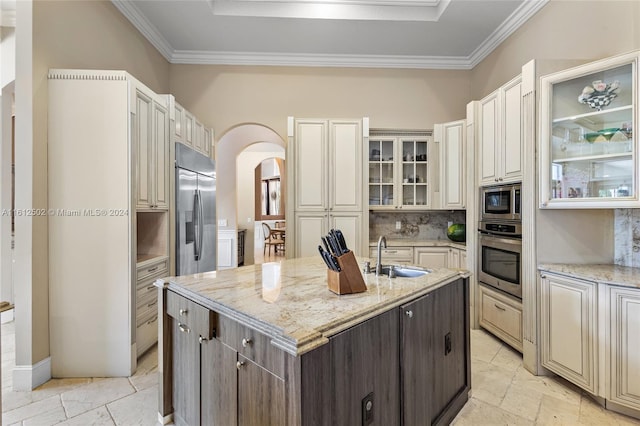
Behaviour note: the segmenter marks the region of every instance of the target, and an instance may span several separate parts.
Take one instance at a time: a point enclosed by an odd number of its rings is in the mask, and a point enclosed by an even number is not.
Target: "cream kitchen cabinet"
[[[437,195],[433,201],[432,207],[446,210],[465,209],[466,203],[466,125],[466,119],[452,122],[434,125],[434,144],[438,153],[438,182],[433,184]]]
[[[430,268],[448,268],[450,264],[451,248],[447,247],[414,247],[414,265]]]
[[[289,182],[295,182],[290,189],[293,193],[294,221],[293,227],[294,235],[287,235],[287,240],[294,241],[293,250],[295,257],[315,256],[322,237],[332,228],[342,230],[348,245],[358,256],[364,254],[366,249],[365,240],[365,225],[363,215],[363,176],[362,169],[363,125],[361,120],[296,119],[290,124],[293,138],[288,147],[287,155],[291,160],[293,175]]]
[[[433,164],[437,163],[438,159],[432,159],[432,137],[425,132],[405,132],[401,134],[392,134],[381,133],[369,137],[368,149],[365,153],[366,163],[368,167],[368,204],[370,210],[423,210],[431,208],[433,171]]]
[[[624,288],[611,286],[607,288],[609,311],[607,321],[607,329],[611,331],[609,346],[611,347],[609,371],[608,376],[610,380],[606,393],[609,401],[624,407],[630,407],[640,413],[640,357],[638,349],[640,345],[640,289]]]
[[[523,172],[521,85],[521,76],[518,76],[483,99],[479,103],[479,157],[478,161],[479,181],[482,186],[521,181]]]
[[[637,162],[638,143],[637,128],[639,120],[639,81],[640,51],[594,62],[545,76],[541,78],[541,99],[539,151],[540,155],[540,208],[631,208],[640,206],[640,197],[637,185],[640,174]]]
[[[48,208],[56,213],[48,216],[49,254],[48,258],[51,374],[55,377],[124,377],[132,375],[137,367],[137,354],[154,343],[157,336],[153,296],[148,289],[154,272],[165,273],[169,254],[168,197],[168,97],[155,93],[124,71],[51,69],[48,78]]]
[[[522,302],[484,285],[478,285],[479,295],[479,325],[489,331],[520,352],[523,352],[523,326],[522,322],[523,316]]]
[[[137,194],[136,209],[157,209],[168,210],[169,198],[169,127],[170,121],[169,117],[167,96],[157,95],[142,86],[134,85],[132,89],[134,98],[133,100],[136,112],[133,117],[133,138],[132,142],[135,148],[136,156],[136,184]]]
[[[597,364],[598,360],[597,339],[597,283],[546,273],[541,278],[541,316],[540,321],[542,365],[588,391],[595,394],[597,390]]]
[[[173,96],[169,94],[170,102],[170,106],[171,118],[174,124],[173,127],[174,142],[180,142],[190,147],[206,156],[213,158],[215,154],[213,148],[213,129],[208,128],[201,123],[194,115],[177,102]]]
[[[381,248],[381,254],[382,264],[414,264],[414,247],[399,247],[389,246],[386,248]],[[370,247],[369,253],[369,257],[373,259],[377,259],[377,246],[373,247]]]
[[[154,284],[155,280],[169,275],[168,261],[168,257],[163,257],[159,259],[155,258],[137,264],[136,301],[136,328],[137,356],[141,355],[157,342],[158,338],[158,310],[157,289]]]

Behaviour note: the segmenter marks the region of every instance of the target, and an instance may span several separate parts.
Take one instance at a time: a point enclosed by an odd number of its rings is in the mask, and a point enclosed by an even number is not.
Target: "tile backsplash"
[[[369,237],[371,241],[377,241],[380,235],[384,235],[388,239],[392,239],[397,240],[401,239],[414,241],[431,240],[448,240],[446,234],[448,222],[457,223],[465,223],[466,215],[466,211],[436,211],[414,212],[377,212],[371,211],[369,214]],[[400,230],[396,229],[396,221],[401,223]]]
[[[621,266],[640,267],[640,209],[616,209],[614,216],[614,232],[615,236],[614,247],[614,263]]]

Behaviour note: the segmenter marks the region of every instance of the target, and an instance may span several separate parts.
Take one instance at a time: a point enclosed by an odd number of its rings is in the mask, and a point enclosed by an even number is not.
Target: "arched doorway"
[[[249,123],[235,126],[221,136],[216,145],[217,189],[217,215],[219,228],[218,239],[218,264],[221,269],[237,266],[237,233],[239,228],[247,229],[245,237],[245,265],[253,263],[253,255],[255,235],[254,200],[254,169],[263,160],[270,157],[284,158],[286,144],[284,138],[267,126],[255,123]],[[251,181],[250,185],[245,180]]]

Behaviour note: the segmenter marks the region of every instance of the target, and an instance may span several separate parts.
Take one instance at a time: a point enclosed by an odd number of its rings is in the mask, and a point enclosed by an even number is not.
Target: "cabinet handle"
[[[202,344],[208,340],[209,339],[202,337],[204,336],[199,336],[198,340],[200,344]]]
[[[397,250],[385,250],[384,253],[387,254],[393,254],[397,253]]]
[[[155,301],[150,303],[146,306],[149,307],[153,306],[157,304],[157,301]]]
[[[146,288],[147,290],[151,290],[156,286],[153,285],[151,285]]]
[[[496,304],[493,305],[499,310],[503,311],[507,310],[506,309]]]
[[[501,183],[503,180],[503,178],[501,177],[498,179]]]
[[[410,310],[409,310],[404,313],[410,318],[414,317],[413,316],[413,312]]]
[[[181,332],[188,333],[186,334],[190,333],[190,331],[189,327],[181,323],[178,324],[180,325],[178,325]]]
[[[185,316],[188,312],[188,310],[186,309],[180,309],[179,311],[179,315],[181,316]]]
[[[243,338],[242,341],[242,346],[246,348],[247,347],[253,343],[251,338]]]
[[[236,363],[236,367],[239,371],[241,368],[241,367],[245,365],[245,362],[239,361]]]
[[[158,318],[157,315],[156,317],[152,319],[147,322],[148,325],[154,323],[152,322],[156,322]]]
[[[150,273],[156,271],[158,268],[158,266],[156,266],[147,270],[149,274]]]

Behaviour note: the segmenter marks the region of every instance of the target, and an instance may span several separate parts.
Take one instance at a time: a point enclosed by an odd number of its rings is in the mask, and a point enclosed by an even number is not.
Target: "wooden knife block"
[[[353,252],[349,251],[336,259],[342,271],[338,272],[328,269],[327,274],[328,286],[331,291],[339,295],[357,293],[366,291],[367,289]]]

